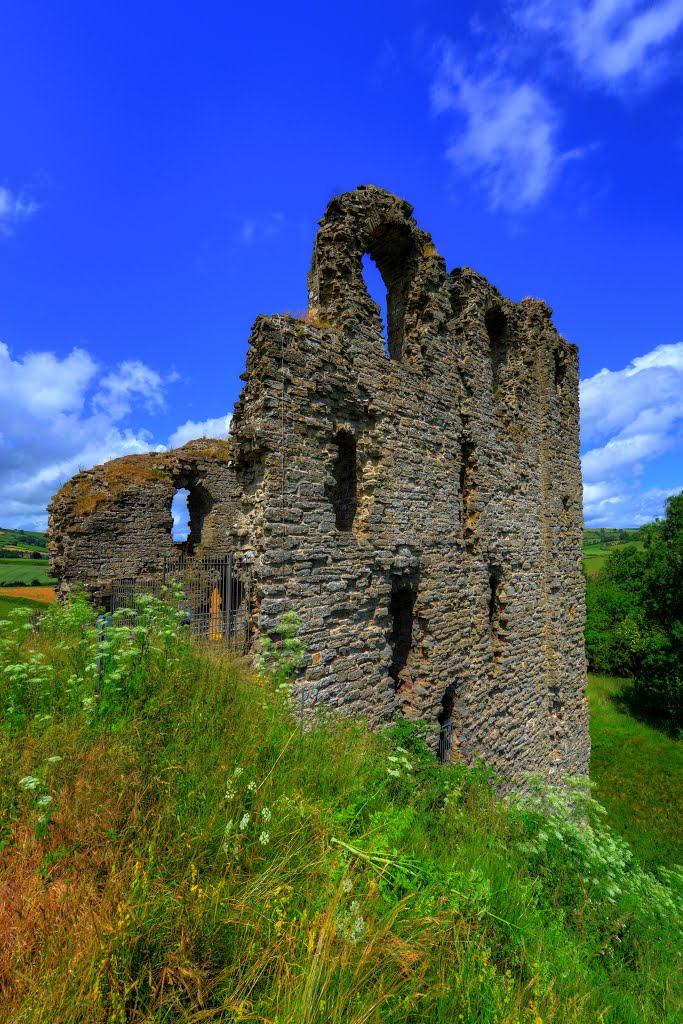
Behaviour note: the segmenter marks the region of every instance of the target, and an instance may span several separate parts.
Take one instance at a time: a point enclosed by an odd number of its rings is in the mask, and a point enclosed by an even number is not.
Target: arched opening
[[[179,544],[183,544],[187,541],[190,530],[189,523],[190,515],[188,506],[189,492],[188,488],[180,488],[175,494],[172,500],[171,507],[171,513],[173,521],[171,532],[171,536],[174,543]]]
[[[492,369],[492,381],[494,398],[498,397],[501,380],[507,359],[507,341],[508,329],[507,318],[500,307],[493,307],[485,314],[485,328],[488,336]]]
[[[327,495],[333,506],[335,513],[336,528],[341,531],[351,531],[356,514],[358,503],[358,476],[356,439],[349,430],[339,430],[333,440],[337,450],[332,470],[335,485],[327,488]]]
[[[180,488],[176,491],[171,504],[171,512],[173,520],[171,535],[174,542],[187,554],[192,554],[201,543],[206,519],[213,506],[213,500],[210,494],[202,484],[190,484]]]
[[[378,227],[369,238],[365,252],[379,272],[386,296],[386,302],[377,302],[381,313],[385,308],[386,338],[387,351],[390,359],[399,361],[403,358],[405,337],[405,317],[408,292],[417,264],[414,242],[409,233],[399,225],[389,224]],[[378,289],[376,281],[372,279],[371,264],[365,261],[362,268],[371,273],[369,292],[374,301]]]
[[[379,269],[369,253],[365,253],[362,258],[362,267],[363,277],[369,296],[378,306],[381,324],[381,332],[384,339],[387,356],[390,356],[387,333],[388,312],[387,307],[387,289]]]

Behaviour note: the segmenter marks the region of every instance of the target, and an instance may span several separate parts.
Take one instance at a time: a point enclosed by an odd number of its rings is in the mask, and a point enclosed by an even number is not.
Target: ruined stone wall
[[[408,204],[370,186],[332,201],[320,226],[308,285],[316,324],[285,317],[259,318],[252,335],[246,381],[233,423],[237,478],[244,485],[240,543],[255,554],[261,628],[269,630],[282,610],[299,611],[310,660],[301,683],[305,703],[366,717],[374,724],[404,716],[439,721],[455,718],[458,755],[470,760],[480,754],[505,773],[587,771],[589,750],[583,645],[584,587],[580,565],[582,528],[581,481],[578,451],[578,351],[556,334],[548,307],[532,299],[513,304],[467,267],[448,274],[428,235],[416,228]],[[382,337],[379,311],[363,283],[361,257],[369,251],[388,285],[389,346]],[[353,448],[357,456],[352,497],[340,476]]]
[[[237,502],[229,441],[199,440],[170,452],[126,456],[77,474],[55,496],[49,508],[49,544],[52,573],[58,577],[61,594],[67,593],[74,585],[83,585],[98,599],[106,594],[112,579],[158,575],[166,558],[182,553],[213,554],[230,550],[230,530]],[[173,543],[171,505],[174,496],[181,487],[189,490],[190,532],[189,543]]]
[[[254,567],[254,616],[257,630],[269,631],[288,608],[300,613],[308,660],[300,681],[300,697],[310,716],[320,707],[367,718],[374,726],[404,716],[433,722],[455,721],[456,755],[469,761],[481,755],[504,774],[586,772],[589,749],[583,644],[584,586],[581,571],[582,510],[578,436],[578,351],[556,334],[547,305],[529,298],[515,305],[468,267],[448,273],[429,236],[418,228],[408,203],[370,185],[332,200],[320,225],[309,278],[309,315],[305,322],[288,316],[258,317],[252,335],[242,395],[235,409],[230,445],[208,459],[191,454],[215,501],[215,541],[248,557]],[[145,480],[124,483],[114,501],[102,497],[107,466],[75,478],[53,503],[53,564],[63,580],[104,578],[116,546],[117,576],[145,570],[170,547],[169,500],[179,481],[187,448],[168,455],[139,457]],[[361,260],[368,252],[377,263],[387,287],[388,341],[382,335],[380,312],[365,288]],[[78,511],[78,495],[85,476],[92,511]]]

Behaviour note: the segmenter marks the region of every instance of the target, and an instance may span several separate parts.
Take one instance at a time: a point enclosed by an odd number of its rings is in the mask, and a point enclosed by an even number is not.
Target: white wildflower
[[[242,831],[246,830],[251,819],[251,815],[249,812],[245,812],[242,817],[239,824],[239,830]]]

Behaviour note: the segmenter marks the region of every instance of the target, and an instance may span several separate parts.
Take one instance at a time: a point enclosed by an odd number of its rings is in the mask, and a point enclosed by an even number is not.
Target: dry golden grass
[[[54,587],[44,586],[29,587],[23,586],[21,587],[0,587],[0,597],[14,597],[25,598],[43,603],[54,603],[57,599]]]

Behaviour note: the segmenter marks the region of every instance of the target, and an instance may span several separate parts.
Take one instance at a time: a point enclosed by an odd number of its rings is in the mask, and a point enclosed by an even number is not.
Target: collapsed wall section
[[[107,593],[112,579],[158,575],[166,558],[181,554],[204,554],[221,553],[230,547],[230,532],[239,510],[239,500],[230,463],[230,443],[218,440],[199,440],[169,452],[126,456],[77,474],[55,496],[49,508],[49,546],[52,572],[58,577],[60,593],[64,594],[79,584],[99,599]],[[179,490],[188,491],[189,531],[187,542],[173,542],[171,504]]]

